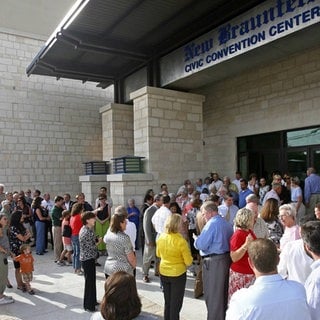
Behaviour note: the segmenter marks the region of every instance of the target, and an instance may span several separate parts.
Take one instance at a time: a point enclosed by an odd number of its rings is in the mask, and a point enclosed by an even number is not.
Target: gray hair
[[[251,202],[259,204],[257,203],[259,203],[259,199],[257,195],[253,194],[250,194],[245,198],[246,202],[246,203],[250,203]]]
[[[284,204],[279,207],[279,212],[284,211],[285,211],[286,215],[293,217],[294,220],[296,220],[296,209],[294,205],[290,204]]]

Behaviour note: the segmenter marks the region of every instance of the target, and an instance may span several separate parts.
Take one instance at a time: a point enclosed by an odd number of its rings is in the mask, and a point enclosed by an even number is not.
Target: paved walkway
[[[91,314],[83,310],[82,305],[84,280],[82,276],[74,275],[72,267],[68,266],[61,267],[53,262],[53,255],[51,249],[47,254],[43,256],[34,255],[35,260],[35,266],[34,279],[31,286],[35,289],[36,294],[33,296],[16,289],[16,285],[12,261],[9,261],[9,278],[14,287],[13,289],[7,289],[5,293],[11,296],[15,299],[15,303],[7,305],[0,305],[0,320],[43,320],[64,319],[73,320],[90,319]],[[138,262],[137,275],[137,287],[142,300],[143,310],[148,313],[158,316],[159,319],[163,319],[163,294],[159,287],[159,278],[153,276],[153,269],[150,273],[151,283],[146,284],[142,282],[141,267],[141,252],[137,251]],[[202,320],[206,319],[206,308],[203,299],[193,299],[193,289],[194,277],[188,273],[188,278],[183,307],[181,314],[181,320],[189,320],[193,319]],[[104,278],[103,268],[105,257],[101,257],[99,261],[102,265],[102,267],[97,267],[97,294],[98,300],[101,300],[103,293],[105,276]]]

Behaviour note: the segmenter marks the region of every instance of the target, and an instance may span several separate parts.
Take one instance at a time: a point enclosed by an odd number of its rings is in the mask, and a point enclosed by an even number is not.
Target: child
[[[31,253],[31,249],[30,245],[26,244],[22,244],[24,245],[21,245],[20,250],[21,254],[18,256],[14,258],[14,260],[20,263],[20,272],[22,277],[22,281],[24,282],[27,292],[32,295],[36,293],[33,291],[35,290],[31,289],[30,281],[31,282],[33,278],[33,272],[34,270],[33,265],[34,259]]]
[[[65,209],[62,213],[62,219],[63,217],[62,226],[62,238],[64,249],[61,254],[58,263],[61,267],[65,265],[64,259],[66,256],[67,260],[67,264],[72,265],[71,256],[72,251],[71,234],[70,219],[71,215],[70,211],[66,210]]]

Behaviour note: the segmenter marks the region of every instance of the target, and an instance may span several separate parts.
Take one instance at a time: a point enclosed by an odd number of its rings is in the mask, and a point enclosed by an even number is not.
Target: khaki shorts
[[[33,273],[31,272],[29,273],[21,273],[22,279],[22,280],[24,283],[31,282],[33,279]]]

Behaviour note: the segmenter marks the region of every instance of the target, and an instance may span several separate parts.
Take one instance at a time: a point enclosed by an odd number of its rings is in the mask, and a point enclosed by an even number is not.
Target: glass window
[[[320,129],[318,126],[317,128],[307,129],[295,131],[287,132],[287,143],[288,147],[296,147],[301,146],[314,145],[319,144],[320,138]]]

